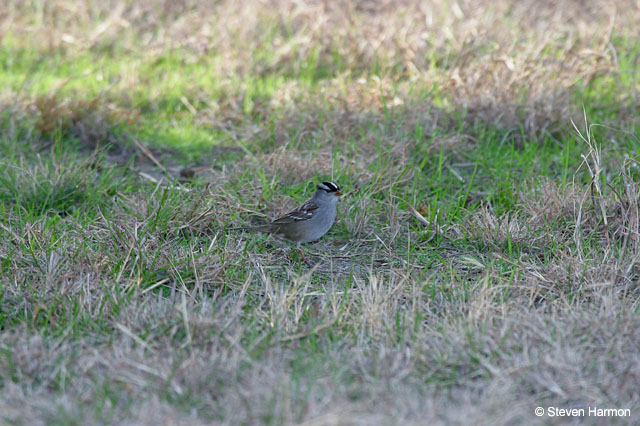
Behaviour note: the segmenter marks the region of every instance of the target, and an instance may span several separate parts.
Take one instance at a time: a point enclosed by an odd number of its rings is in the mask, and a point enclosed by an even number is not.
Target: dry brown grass
[[[540,3],[536,1],[502,2],[455,1],[448,5],[438,2],[264,2],[258,1],[217,3],[157,1],[135,2],[116,0],[108,2],[56,1],[46,3],[11,1],[0,24],[1,32],[25,41],[27,47],[75,55],[91,50],[108,52],[115,46],[148,58],[179,50],[187,62],[197,61],[215,52],[222,59],[211,64],[211,74],[219,77],[229,90],[212,99],[196,92],[187,94],[208,105],[197,112],[201,120],[225,127],[227,122],[234,122],[233,131],[238,136],[255,136],[254,123],[243,123],[242,92],[229,77],[241,75],[297,75],[309,56],[318,56],[318,66],[328,69],[328,79],[320,95],[307,92],[293,80],[265,103],[253,105],[257,111],[285,104],[292,116],[283,125],[299,119],[298,112],[325,99],[334,99],[339,127],[326,122],[328,140],[341,139],[351,134],[349,122],[365,113],[379,113],[383,104],[403,103],[409,106],[398,115],[405,117],[407,129],[412,129],[415,119],[406,113],[416,109],[410,87],[438,87],[449,110],[464,111],[467,125],[492,123],[528,135],[555,135],[572,117],[579,116],[570,97],[573,90],[604,74],[619,78],[618,55],[611,40],[612,33],[635,38],[640,11],[634,1],[568,1]],[[135,63],[112,90],[127,93],[146,82]],[[315,116],[305,117],[301,136],[313,131]],[[377,67],[381,67],[376,80],[366,78]],[[622,105],[636,95],[621,93]],[[434,116],[422,107],[417,114]],[[285,138],[285,127],[277,132]]]
[[[215,190],[211,192],[213,212],[191,193],[173,207],[164,234],[149,229],[162,199],[161,191],[121,201],[107,220],[96,220],[87,230],[57,237],[67,243],[51,252],[51,234],[36,222],[28,237],[34,247],[33,254],[13,259],[12,273],[17,283],[4,285],[2,310],[7,314],[23,310],[35,328],[47,324],[60,334],[52,339],[25,325],[0,333],[0,349],[12,356],[2,358],[2,371],[9,372],[2,400],[4,418],[45,424],[54,419],[110,418],[138,424],[222,421],[229,424],[270,422],[322,424],[455,423],[536,422],[532,410],[538,404],[571,407],[597,405],[639,407],[636,383],[640,378],[638,342],[637,274],[613,283],[611,273],[622,272],[612,259],[593,257],[605,248],[590,247],[595,253],[578,252],[571,245],[573,233],[551,237],[548,221],[575,220],[574,202],[580,197],[570,188],[544,184],[536,189],[552,201],[541,207],[538,196],[524,201],[519,217],[492,218],[486,209],[470,218],[476,233],[492,249],[484,252],[441,252],[444,263],[424,271],[421,264],[395,261],[392,229],[374,230],[392,247],[364,245],[365,237],[354,242],[348,252],[354,281],[346,293],[339,259],[324,258],[319,270],[299,273],[281,250],[244,255],[244,241],[212,233],[208,224],[228,218],[239,201]],[[74,300],[83,315],[106,327],[74,337],[68,310],[53,307],[59,299]],[[512,263],[503,251],[507,232],[514,243],[526,245],[535,251]],[[184,232],[209,236],[200,246],[175,244]],[[547,260],[535,256],[554,243],[566,248]],[[28,304],[21,284],[27,278],[39,302]],[[142,286],[140,271],[162,271]],[[120,273],[113,270],[116,252],[125,259]],[[368,253],[373,263],[353,268]],[[229,273],[247,267],[246,276]],[[94,247],[75,255],[78,246]],[[135,404],[126,410],[119,401]],[[311,335],[316,349],[307,348]]]

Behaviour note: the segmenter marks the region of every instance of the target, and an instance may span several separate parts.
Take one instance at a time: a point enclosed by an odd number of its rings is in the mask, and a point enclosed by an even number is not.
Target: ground
[[[638,122],[640,6],[634,1],[339,1],[170,1],[7,0],[0,12],[0,417],[6,424],[578,424],[638,424],[640,413],[639,164]],[[292,245],[264,235],[226,229],[269,220],[305,201],[322,179],[337,182],[345,191],[336,224],[320,241],[302,247],[313,267],[304,263]],[[623,417],[553,416],[566,410],[629,409]]]

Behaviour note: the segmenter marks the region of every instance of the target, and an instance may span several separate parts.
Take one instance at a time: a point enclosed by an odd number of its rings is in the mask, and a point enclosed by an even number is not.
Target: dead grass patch
[[[226,2],[210,5],[197,1],[176,6],[166,1],[144,2],[114,1],[107,5],[82,2],[72,9],[54,1],[38,11],[39,28],[26,25],[34,11],[18,2],[11,2],[2,27],[23,42],[44,49],[64,49],[73,52],[101,51],[114,43],[149,57],[180,48],[187,60],[207,59],[213,52],[221,58],[211,65],[222,81],[234,76],[261,75],[304,76],[307,68],[329,71],[316,77],[319,82],[328,82],[329,92],[344,93],[339,81],[347,77],[355,82],[347,84],[346,93],[325,98],[344,110],[339,126],[331,126],[337,140],[354,134],[350,123],[353,112],[382,109],[410,99],[385,88],[384,79],[410,82],[408,86],[429,90],[437,86],[449,110],[464,111],[468,126],[492,123],[519,138],[522,131],[527,136],[556,136],[568,119],[577,115],[571,97],[573,91],[602,75],[615,75],[619,72],[617,54],[611,40],[613,34],[632,36],[640,12],[634,2],[605,3],[594,0],[586,3],[572,1],[541,5],[526,1],[513,5],[507,2],[458,2],[449,10],[438,3],[402,2],[391,7],[383,1],[366,7],[359,2],[323,4],[315,2],[294,3],[283,1],[267,5],[260,2]],[[282,86],[265,105],[277,105],[305,95],[306,90],[296,89],[289,83]],[[223,95],[212,103],[213,109],[206,119],[224,123],[219,116],[232,114]],[[146,83],[134,75],[113,88],[125,92]],[[364,86],[355,77],[367,78],[381,74],[381,83]],[[43,126],[48,127],[57,120],[44,120]],[[231,98],[237,98],[236,88],[232,88]],[[232,129],[238,134],[245,134],[244,129]],[[84,133],[93,131],[84,125]]]

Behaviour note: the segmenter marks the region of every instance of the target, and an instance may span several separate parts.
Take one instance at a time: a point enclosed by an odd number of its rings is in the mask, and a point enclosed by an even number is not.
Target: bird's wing
[[[303,204],[287,214],[279,218],[275,219],[272,223],[272,225],[281,225],[309,219],[312,217],[314,211],[318,209],[318,205],[312,200],[309,200]]]

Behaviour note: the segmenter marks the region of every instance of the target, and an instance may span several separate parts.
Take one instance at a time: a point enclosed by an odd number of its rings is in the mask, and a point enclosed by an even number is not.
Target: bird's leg
[[[297,249],[297,250],[305,263],[309,263],[308,262],[302,251],[298,246]]]
[[[297,243],[296,248],[303,260],[307,265],[310,265],[310,263],[306,258],[304,255],[304,254],[300,248],[300,244],[298,244]]]

